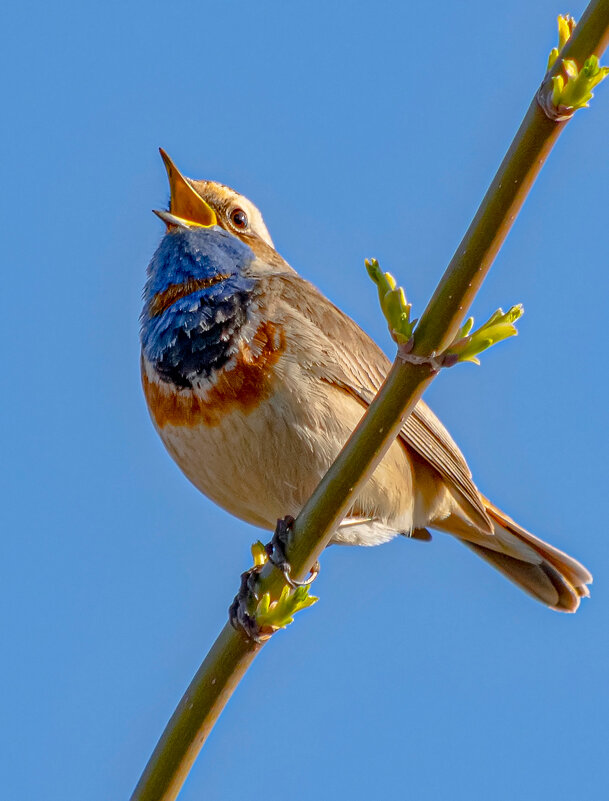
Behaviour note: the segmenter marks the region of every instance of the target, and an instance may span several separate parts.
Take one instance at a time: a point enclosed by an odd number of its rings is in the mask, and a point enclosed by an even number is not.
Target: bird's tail
[[[484,499],[486,510],[493,524],[494,538],[471,536],[472,529],[453,516],[442,522],[441,528],[459,537],[461,541],[522,589],[541,602],[554,609],[566,612],[577,611],[581,597],[589,597],[589,591],[586,585],[592,582],[592,576],[585,567],[576,560],[528,532],[486,499]]]

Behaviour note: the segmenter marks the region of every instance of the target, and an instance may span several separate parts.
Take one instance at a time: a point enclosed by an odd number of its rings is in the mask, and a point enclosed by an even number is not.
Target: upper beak
[[[187,227],[210,227],[217,224],[217,216],[212,207],[199,195],[188,181],[179,171],[164,149],[158,148],[167,171],[171,195],[169,212],[161,211],[153,211],[170,227],[174,226]]]

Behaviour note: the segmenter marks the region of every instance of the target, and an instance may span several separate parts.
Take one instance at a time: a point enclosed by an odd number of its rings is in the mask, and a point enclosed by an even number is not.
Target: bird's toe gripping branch
[[[259,597],[256,590],[258,575],[264,563],[258,561],[256,550],[258,546],[265,547],[257,541],[252,547],[252,552],[254,559],[254,566],[241,574],[241,584],[238,592],[228,610],[229,621],[237,631],[241,630],[250,639],[258,644],[269,637],[273,632],[264,632],[256,619],[255,611]]]
[[[309,594],[309,586],[316,577],[319,571],[318,563],[314,566],[308,579],[300,583],[290,577],[290,566],[285,555],[286,538],[294,519],[288,517],[278,521],[272,541],[265,546],[259,541],[252,545],[253,567],[241,575],[241,587],[229,609],[229,619],[234,628],[243,631],[247,637],[257,643],[263,642],[271,637],[274,632],[291,624],[295,613],[314,604],[319,599]],[[262,590],[260,584],[260,573],[269,560],[281,570],[286,582],[278,598],[272,600],[270,593]]]
[[[538,103],[548,118],[557,122],[568,121],[578,109],[587,107],[593,96],[592,90],[609,75],[609,67],[601,67],[597,56],[593,54],[584,61],[581,70],[575,60],[561,59],[562,71],[551,77],[551,83],[546,76],[537,94]],[[576,25],[575,19],[567,15],[558,17],[558,47],[553,48],[548,59],[548,71],[554,66],[563,48],[570,38]]]
[[[448,348],[440,354],[433,353],[426,356],[416,355],[411,352],[414,344],[414,333],[417,320],[411,320],[411,305],[407,301],[403,288],[396,286],[396,282],[391,274],[382,272],[377,261],[372,259],[365,262],[368,273],[377,286],[381,308],[388,323],[391,336],[398,345],[398,353],[401,359],[416,364],[429,364],[436,373],[443,367],[452,366],[458,362],[468,361],[479,364],[478,354],[498,342],[517,334],[517,330],[514,324],[522,315],[524,311],[522,305],[513,306],[506,312],[499,308],[479,329],[472,331],[474,320],[471,316],[461,328]]]
[[[291,575],[291,565],[286,556],[286,548],[288,541],[290,530],[294,523],[294,517],[287,516],[282,519],[279,519],[271,542],[266,546],[266,550],[269,559],[277,568],[281,570],[288,585],[293,589],[309,586],[316,578],[320,570],[320,566],[317,560],[312,568],[309,575],[306,579],[301,581],[294,579]]]

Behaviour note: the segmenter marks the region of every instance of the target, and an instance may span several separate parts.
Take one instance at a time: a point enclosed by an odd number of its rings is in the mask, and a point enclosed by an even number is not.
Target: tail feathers
[[[538,600],[550,607],[559,611],[570,612],[575,612],[579,605],[581,593],[556,569],[547,562],[543,561],[539,564],[532,564],[496,551],[492,550],[467,542],[465,544],[523,590]]]
[[[521,527],[513,520],[487,501],[487,512],[495,524],[495,533],[500,535],[506,532],[531,548],[544,560],[555,568],[572,586],[579,597],[589,597],[590,594],[587,585],[593,582],[593,578],[589,571],[579,562],[565,553],[540,539]]]
[[[451,524],[448,530],[460,537],[465,544],[522,589],[544,604],[559,611],[572,612],[577,610],[581,597],[589,596],[588,584],[592,582],[592,576],[585,567],[576,560],[528,532],[484,498],[487,512],[493,523],[494,533],[492,537],[470,536],[466,526]]]

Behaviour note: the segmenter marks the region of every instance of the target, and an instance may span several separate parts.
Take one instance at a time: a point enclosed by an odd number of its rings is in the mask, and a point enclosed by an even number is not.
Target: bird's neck
[[[245,275],[242,268],[253,255],[251,250],[233,238],[227,239],[226,234],[219,232],[216,236],[208,234],[194,238],[169,235],[165,237],[152,260],[144,293],[144,307],[141,319],[141,338],[143,354],[161,380],[183,389],[203,381],[225,366],[235,354],[250,322],[258,293],[256,280]]]

